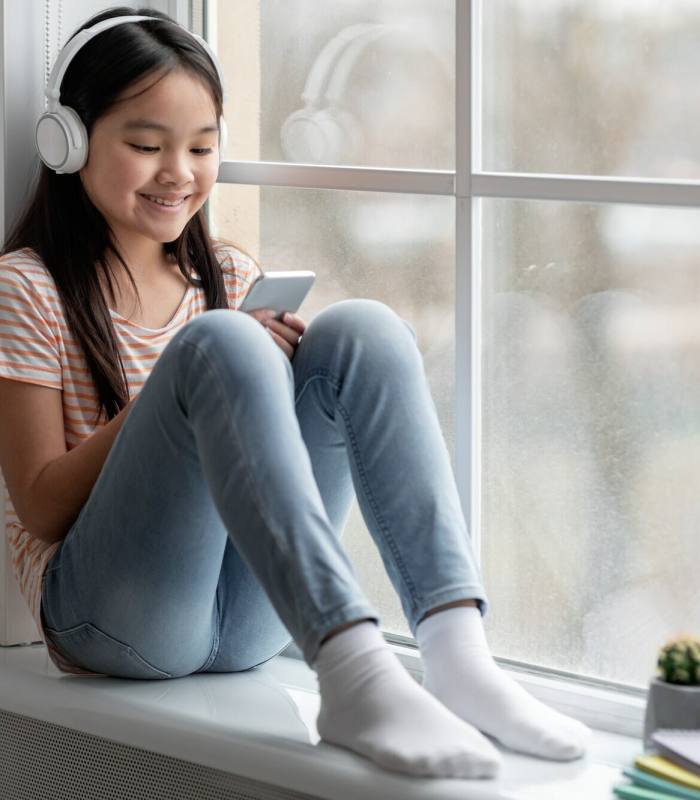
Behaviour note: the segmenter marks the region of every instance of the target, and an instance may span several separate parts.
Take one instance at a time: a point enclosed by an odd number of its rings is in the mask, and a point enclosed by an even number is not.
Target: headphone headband
[[[55,63],[48,81],[45,95],[49,101],[49,110],[54,111],[59,101],[61,84],[65,73],[71,61],[84,44],[103,31],[120,24],[145,20],[154,20],[162,22],[172,22],[198,41],[208,54],[216,69],[222,88],[224,92],[224,81],[222,72],[216,56],[208,44],[203,38],[180,25],[176,22],[155,17],[139,15],[129,15],[110,18],[97,23],[89,28],[82,30],[71,39],[62,50]]]
[[[225,100],[223,74],[217,58],[205,40],[172,20],[142,15],[129,15],[106,19],[77,33],[61,51],[52,70],[45,92],[49,107],[40,115],[35,128],[35,145],[41,160],[58,174],[78,172],[88,160],[88,135],[84,124],[75,110],[60,103],[60,87],[68,65],[81,47],[96,35],[119,24],[151,20],[176,24],[198,42],[208,54],[217,72],[222,90],[222,95]],[[222,114],[218,119],[219,135],[219,165],[223,159],[228,133],[224,118]]]

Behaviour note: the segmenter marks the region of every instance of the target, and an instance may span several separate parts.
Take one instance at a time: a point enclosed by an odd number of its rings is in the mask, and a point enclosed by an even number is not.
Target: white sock
[[[415,632],[424,666],[423,687],[461,718],[514,750],[554,760],[570,760],[583,756],[592,733],[587,726],[546,706],[531,695],[497,665],[490,652],[478,607],[460,606],[438,612],[420,622]]]
[[[321,697],[321,707],[317,720],[317,729],[322,740],[346,748],[366,757],[385,769],[416,775],[449,778],[484,778],[496,776],[502,760],[499,751],[474,728],[461,720],[421,687],[408,673],[386,643],[375,622],[365,620],[335,635],[322,644],[313,666],[317,673]]]

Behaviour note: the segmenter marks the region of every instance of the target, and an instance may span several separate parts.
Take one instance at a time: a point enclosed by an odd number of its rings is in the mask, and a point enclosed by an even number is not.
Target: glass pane
[[[700,554],[700,506],[697,499],[700,469],[700,210],[502,200],[484,200],[483,205],[483,570],[492,605],[485,622],[496,655],[643,687],[655,671],[657,650],[674,632],[700,630],[700,583],[696,577]]]
[[[217,234],[237,243],[257,259],[264,270],[311,269],[317,274],[315,284],[298,312],[308,324],[318,312],[333,302],[354,297],[372,298],[386,303],[413,326],[448,449],[454,465],[453,407],[454,399],[454,216],[454,198],[326,190],[302,190],[217,184],[211,194],[213,228]],[[380,613],[383,630],[411,636],[398,599],[389,580],[355,501],[342,540],[367,594]]]
[[[225,75],[227,95],[225,114],[231,136],[225,155],[227,159],[454,170],[454,41],[455,7],[454,0],[313,0],[216,0],[209,23]]]
[[[490,171],[516,171],[690,179],[700,179],[700,118],[696,108],[697,74],[700,63],[700,3],[694,0],[550,0],[541,3],[530,0],[483,0],[483,169]]]

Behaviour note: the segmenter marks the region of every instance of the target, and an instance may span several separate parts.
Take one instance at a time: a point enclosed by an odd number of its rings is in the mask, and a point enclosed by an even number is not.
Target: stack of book
[[[700,729],[696,730],[659,729],[652,734],[653,752],[644,753],[636,758],[633,766],[624,769],[623,773],[631,782],[616,785],[613,790],[616,795],[624,800],[666,800],[680,798],[684,800],[700,800]]]

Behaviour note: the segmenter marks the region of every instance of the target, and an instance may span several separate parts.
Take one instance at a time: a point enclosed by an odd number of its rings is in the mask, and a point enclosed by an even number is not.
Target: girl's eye
[[[132,144],[131,146],[141,152],[147,153],[151,153],[156,151],[160,148],[155,147],[143,146]],[[206,155],[213,152],[212,148],[193,148],[193,152],[197,153],[199,155]]]

